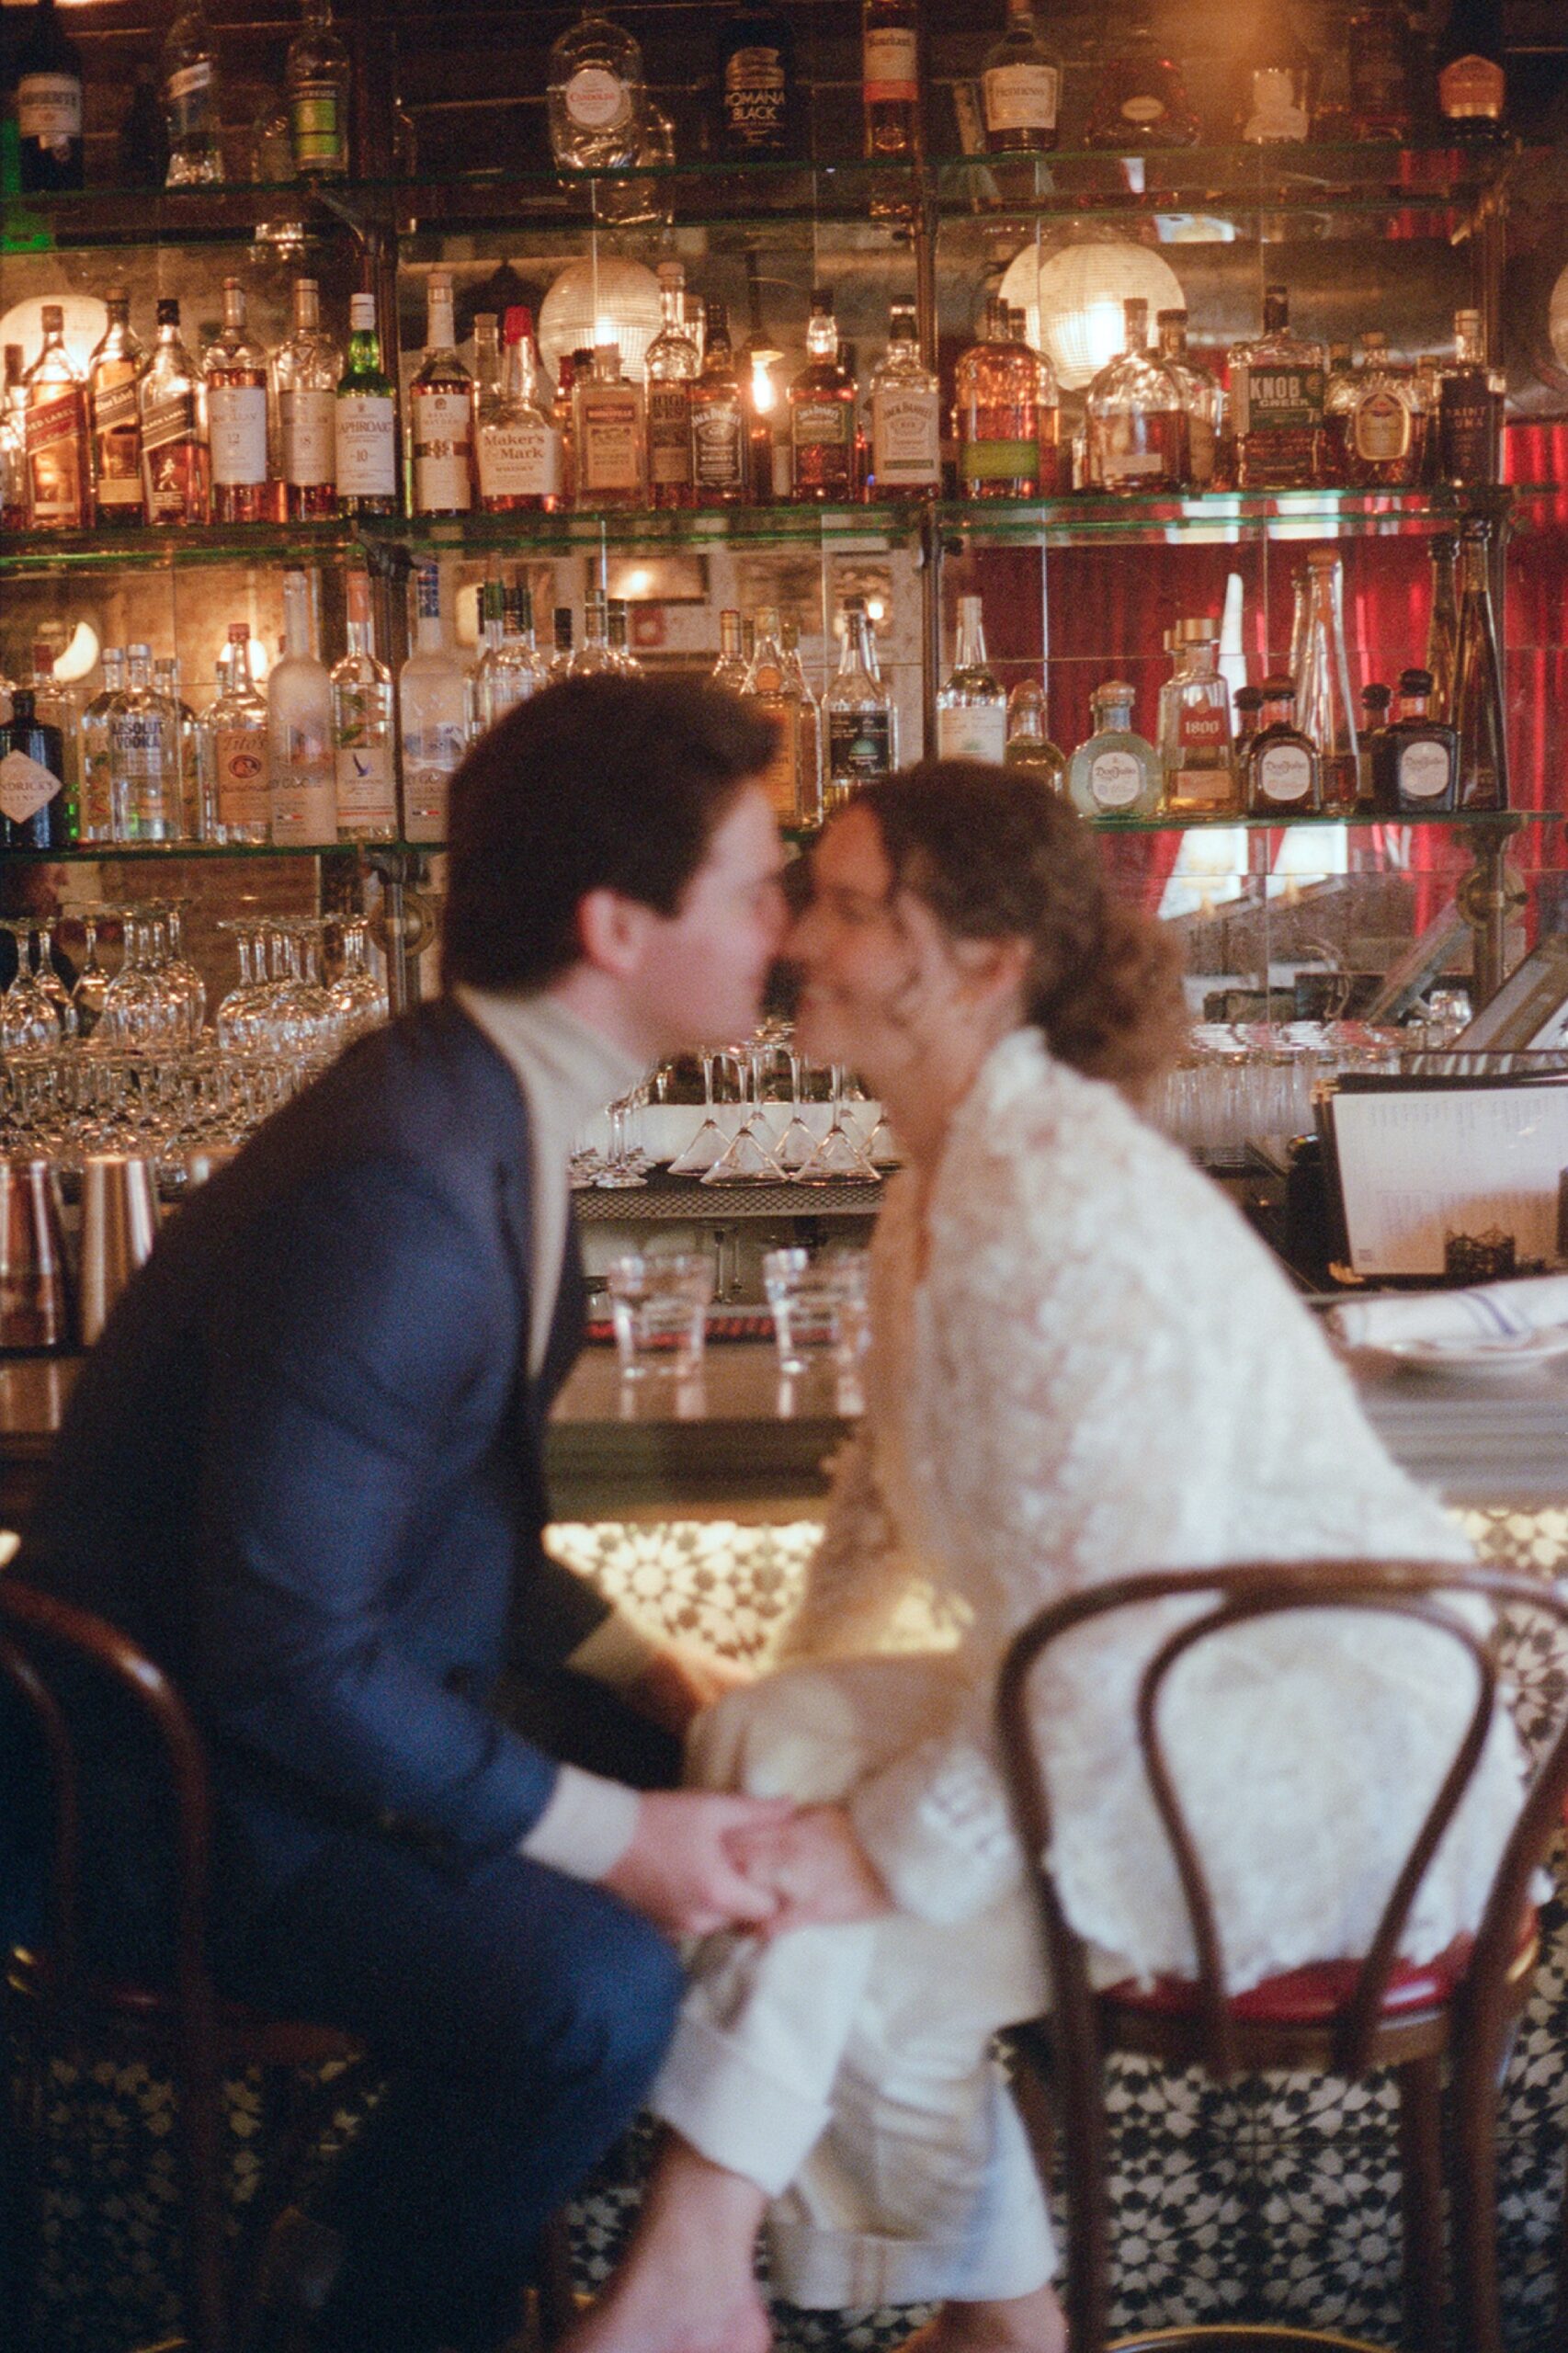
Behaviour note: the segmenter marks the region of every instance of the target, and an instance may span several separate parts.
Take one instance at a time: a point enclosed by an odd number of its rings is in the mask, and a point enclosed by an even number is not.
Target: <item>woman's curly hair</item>
[[[875,820],[897,889],[913,892],[956,938],[1023,938],[1034,951],[1026,984],[1026,1010],[1057,1059],[1142,1098],[1179,1056],[1187,1030],[1178,943],[1164,926],[1113,895],[1093,830],[1065,803],[1028,773],[971,761],[931,759],[863,790],[851,804]]]

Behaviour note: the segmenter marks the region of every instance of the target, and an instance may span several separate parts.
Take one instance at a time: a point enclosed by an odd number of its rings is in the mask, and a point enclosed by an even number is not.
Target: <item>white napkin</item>
[[[1477,1288],[1377,1298],[1335,1307],[1326,1319],[1337,1337],[1347,1346],[1382,1346],[1412,1340],[1456,1341],[1508,1337],[1568,1325],[1568,1274],[1517,1279]]]

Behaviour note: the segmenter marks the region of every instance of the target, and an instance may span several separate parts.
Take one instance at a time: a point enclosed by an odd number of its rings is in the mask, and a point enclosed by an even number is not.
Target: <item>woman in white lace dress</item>
[[[988,2052],[994,2032],[1046,2002],[1037,1932],[995,1765],[990,1716],[997,1662],[1011,1634],[1048,1599],[1137,1569],[1319,1556],[1469,1557],[1453,1526],[1389,1461],[1310,1314],[1238,1213],[1133,1108],[1180,1037],[1180,995],[1165,937],[1108,893],[1093,836],[1033,782],[999,770],[946,762],[870,790],[833,824],[816,853],[812,899],[790,943],[803,977],[798,1035],[812,1058],[853,1064],[884,1102],[908,1154],[877,1227],[866,1422],[837,1466],[825,1533],[778,1672],[721,1702],[698,1727],[691,1768],[706,1782],[798,1799],[802,1811],[747,1854],[785,1903],[772,1934],[709,1939],[653,2104],[669,2128],[630,2256],[573,2342],[576,2353],[760,2353],[769,2331],[751,2275],[756,2232],[766,2218],[773,2287],[790,2302],[825,2308],[938,2301],[942,2311],[911,2343],[930,2353],[1061,2353],[1051,2232],[1026,2143]],[[1171,1680],[1162,1721],[1180,1789],[1210,1871],[1231,1984],[1366,1950],[1392,1879],[1460,1741],[1474,1678],[1452,1644],[1427,1628],[1317,1614],[1239,1630],[1194,1654]],[[1060,1872],[1070,1916],[1094,1947],[1099,1981],[1193,1969],[1192,1942],[1131,1729],[1139,1669],[1173,1621],[1168,1611],[1123,1615],[1074,1635],[1038,1693]],[[1405,1949],[1424,1960],[1474,1923],[1520,1790],[1512,1727],[1500,1716],[1476,1779],[1416,1902]]]

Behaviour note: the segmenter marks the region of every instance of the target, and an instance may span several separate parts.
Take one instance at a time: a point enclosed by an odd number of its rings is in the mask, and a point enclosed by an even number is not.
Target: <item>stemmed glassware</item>
[[[705,1102],[705,1118],[689,1143],[670,1164],[670,1175],[704,1176],[722,1155],[727,1144],[722,1130],[714,1117],[716,1066],[720,1058],[717,1049],[710,1049],[701,1053]]]
[[[54,994],[43,984],[33,961],[33,942],[40,927],[33,918],[0,919],[0,928],[9,933],[16,941],[17,970],[10,984],[0,1000],[0,1051],[10,1052],[55,1047],[61,1042],[64,1029]]]
[[[327,990],[340,1019],[346,1043],[381,1025],[389,1017],[386,992],[369,969],[368,954],[368,920],[361,915],[340,919],[340,970]]]
[[[831,1119],[826,1133],[814,1145],[811,1154],[792,1173],[792,1182],[802,1185],[838,1182],[878,1182],[878,1170],[868,1154],[855,1140],[844,1123],[846,1073],[842,1065],[835,1064],[830,1067]]]
[[[76,1034],[85,1040],[92,1036],[101,1017],[109,977],[98,961],[97,945],[100,926],[116,912],[100,903],[77,908],[76,913],[83,927],[85,952],[71,995],[75,1017]]]
[[[743,1104],[749,1095],[751,1107],[744,1121],[716,1161],[699,1178],[704,1186],[717,1186],[733,1183],[786,1182],[788,1176],[776,1156],[763,1097],[765,1059],[771,1046],[756,1051],[751,1041],[726,1050],[741,1072]]]
[[[264,1027],[269,990],[265,965],[266,923],[253,917],[222,919],[217,927],[234,936],[239,966],[239,982],[222,998],[215,1015],[215,1031],[220,1047],[232,1051],[259,1051],[267,1042]]]

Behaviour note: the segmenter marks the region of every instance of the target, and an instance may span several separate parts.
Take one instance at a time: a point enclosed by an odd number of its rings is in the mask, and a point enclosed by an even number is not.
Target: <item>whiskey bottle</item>
[[[1004,766],[1028,770],[1052,790],[1062,790],[1067,758],[1050,735],[1046,690],[1039,679],[1026,678],[1015,686],[1008,697],[1006,708],[1006,735],[1003,756]]]
[[[147,354],[129,324],[130,295],[125,287],[116,285],[105,293],[109,322],[87,362],[87,407],[92,445],[95,522],[100,529],[140,526],[145,519],[142,472],[139,387],[147,365]]]
[[[1440,372],[1437,421],[1437,475],[1440,481],[1462,486],[1493,483],[1499,480],[1503,413],[1502,379],[1486,366],[1480,312],[1468,308],[1455,313],[1455,361]]]
[[[1324,364],[1322,346],[1293,335],[1289,323],[1289,294],[1283,286],[1270,286],[1265,292],[1263,335],[1233,350],[1230,373],[1239,483],[1242,488],[1312,488],[1322,478],[1324,426]]]
[[[53,849],[68,847],[70,841],[64,786],[64,747],[61,730],[40,720],[31,688],[17,687],[12,694],[9,718],[0,725],[0,849]]]
[[[356,566],[346,574],[347,650],[329,675],[337,830],[339,841],[394,839],[398,827],[394,758],[393,694],[391,670],[375,655],[368,572]]]
[[[473,379],[455,347],[453,283],[450,271],[438,267],[429,273],[427,336],[424,358],[409,387],[410,427],[413,450],[414,512],[417,516],[454,516],[469,513],[472,501]]]
[[[1508,806],[1508,758],[1501,667],[1491,598],[1489,574],[1489,526],[1477,517],[1466,523],[1461,535],[1459,639],[1452,718],[1458,735],[1458,807],[1464,810],[1502,810]]]
[[[24,531],[28,527],[28,497],[25,422],[28,404],[23,368],[24,347],[17,343],[4,346],[4,388],[0,416],[0,529],[7,533]]]
[[[1173,674],[1160,692],[1159,744],[1165,808],[1177,814],[1217,815],[1233,811],[1237,801],[1229,688],[1217,665],[1219,636],[1217,624],[1207,618],[1180,621],[1172,634]]]
[[[242,622],[228,625],[226,659],[221,665],[221,689],[200,722],[205,800],[209,814],[209,837],[221,845],[264,846],[269,838],[271,809],[267,704],[254,682],[250,663],[248,625]]]
[[[159,63],[170,155],[165,184],[169,188],[222,182],[225,177],[219,129],[222,121],[221,89],[216,48],[203,0],[195,0],[174,18],[163,46]]]
[[[1349,135],[1358,142],[1407,142],[1413,124],[1410,85],[1411,31],[1403,0],[1368,0],[1349,16],[1346,32],[1351,114]]]
[[[1028,351],[1035,368],[1039,461],[1039,494],[1048,498],[1071,488],[1071,456],[1062,444],[1062,416],[1059,390],[1054,369],[1048,356],[1028,345],[1026,310],[1014,307],[1009,313],[1012,340]]]
[[[577,384],[586,381],[593,372],[593,349],[579,348],[569,354],[563,354],[558,358],[556,390],[551,412],[562,441],[562,505],[574,506],[577,473],[575,445],[575,395]]]
[[[1087,146],[1139,155],[1151,150],[1192,145],[1200,132],[1177,67],[1162,51],[1152,27],[1150,0],[1128,0],[1121,31],[1102,63],[1084,138]]]
[[[919,21],[919,0],[862,0],[862,88],[865,155],[870,162],[912,161],[921,153]]]
[[[1244,804],[1248,814],[1316,814],[1321,807],[1317,750],[1307,734],[1294,723],[1295,687],[1290,676],[1278,676],[1266,679],[1262,690],[1261,723],[1247,743],[1243,779]]]
[[[1429,671],[1412,667],[1400,675],[1400,708],[1393,721],[1381,731],[1373,756],[1374,801],[1377,808],[1393,816],[1437,815],[1453,810],[1458,766],[1456,730],[1430,716],[1428,706],[1433,681]]]
[[[286,520],[329,519],[337,510],[335,474],[337,392],[344,371],[344,355],[321,327],[319,283],[310,277],[294,279],[292,332],[272,357],[271,377],[279,442],[278,458]]]
[[[337,841],[332,691],[327,670],[316,656],[312,640],[310,583],[303,571],[288,571],[284,577],[285,653],[269,672],[267,686],[272,841],[286,846],[325,846]]]
[[[503,368],[498,315],[493,312],[476,312],[472,324],[473,364],[472,371],[477,465],[477,435],[480,425],[501,398]]]
[[[959,447],[959,472],[963,495],[975,498],[1034,497],[1040,490],[1040,382],[1033,354],[1012,339],[1006,305],[997,296],[987,299],[982,337],[960,355],[955,371],[955,433]]]
[[[841,366],[831,291],[814,289],[806,340],[807,364],[789,388],[793,498],[800,503],[847,503],[855,498],[857,487],[856,460],[857,395],[854,377]],[[868,0],[869,6],[882,6],[882,0]]]
[[[285,88],[294,173],[305,180],[342,178],[347,175],[349,159],[351,69],[348,51],[332,23],[330,0],[301,0],[302,26],[286,53]]]
[[[744,650],[743,618],[739,609],[724,608],[720,613],[720,654],[710,676],[710,686],[734,693],[744,693],[748,665]]]
[[[219,335],[203,354],[210,455],[211,520],[222,524],[254,523],[267,520],[267,366],[266,351],[248,335],[244,281],[233,276],[223,279],[223,323]]]
[[[54,0],[40,0],[14,52],[18,183],[22,193],[80,189],[83,185],[83,80],[80,51],[59,24]]]
[[[920,357],[915,308],[896,305],[891,312],[889,346],[870,381],[871,439],[868,494],[879,500],[935,494],[940,487],[940,403],[937,378]]]
[[[397,511],[397,447],[395,388],[381,369],[374,294],[355,292],[350,299],[350,335],[347,367],[336,387],[334,415],[336,494],[340,513],[350,517],[392,515]]]
[[[1187,313],[1180,308],[1161,310],[1156,315],[1159,365],[1177,386],[1187,420],[1187,472],[1192,489],[1202,491],[1213,486],[1216,476],[1224,397],[1217,379],[1192,358],[1187,347]]]
[[[777,820],[788,828],[812,822],[819,790],[811,759],[816,738],[814,709],[809,710],[786,658],[780,637],[779,613],[776,608],[761,608],[755,616],[755,646],[742,692],[773,718],[778,730],[775,754],[763,778]]]
[[[694,506],[692,387],[700,365],[696,342],[686,334],[683,312],[685,271],[680,262],[665,260],[657,266],[663,323],[645,357],[649,493],[655,509],[681,509]]]
[[[1131,726],[1136,688],[1125,681],[1108,681],[1093,691],[1090,699],[1096,731],[1074,754],[1068,768],[1068,797],[1082,815],[1094,820],[1146,821],[1160,814],[1164,782],[1156,748]]]
[[[1411,487],[1418,481],[1421,438],[1414,378],[1390,362],[1385,335],[1369,329],[1363,335],[1363,359],[1346,433],[1346,480],[1357,487]]]
[[[145,58],[135,67],[131,99],[119,129],[117,143],[117,185],[128,188],[159,189],[165,186],[169,159],[167,130],[155,66]]]
[[[1046,153],[1057,145],[1061,70],[1060,57],[1040,31],[1033,0],[1006,0],[1006,28],[984,56],[980,77],[982,108],[987,151],[994,153]]]
[[[1492,146],[1502,140],[1506,97],[1506,53],[1501,0],[1454,0],[1436,52],[1437,101],[1444,125],[1453,140],[1465,146]]]
[[[1307,571],[1309,586],[1304,642],[1297,678],[1296,720],[1317,750],[1319,806],[1325,814],[1345,815],[1355,810],[1358,797],[1358,745],[1343,620],[1343,569],[1339,557],[1328,549],[1315,549],[1308,555]]]
[[[830,817],[867,784],[890,776],[897,766],[896,714],[888,688],[880,676],[865,597],[852,595],[846,599],[844,645],[837,672],[823,700],[826,735],[826,767],[823,803],[823,817]]]
[[[1346,341],[1335,341],[1328,344],[1324,401],[1324,437],[1321,463],[1323,482],[1337,486],[1348,483],[1353,417],[1360,387],[1359,372],[1352,363],[1352,346]]]
[[[1457,579],[1458,540],[1449,532],[1435,537],[1431,549],[1431,585],[1425,665],[1433,678],[1429,709],[1433,718],[1447,721],[1453,717],[1459,633]]]
[[[89,463],[84,385],[63,341],[63,306],[45,303],[41,313],[43,341],[39,356],[23,379],[27,397],[24,422],[28,528],[37,530],[77,531],[89,523]]]
[[[693,475],[693,494],[699,506],[746,504],[750,491],[750,458],[747,417],[743,388],[732,357],[727,309],[722,302],[710,301],[706,306],[705,347],[699,373],[689,387],[688,463]]]
[[[619,346],[609,342],[596,347],[591,375],[585,381],[579,374],[574,383],[574,504],[578,509],[619,509],[641,507],[645,494],[645,448],[642,392],[622,375]]]
[[[506,311],[504,369],[499,400],[479,418],[476,438],[480,507],[486,512],[554,512],[562,502],[562,457],[561,437],[553,417],[543,404],[536,366],[532,315],[528,306],[515,305]]]
[[[952,667],[937,696],[937,748],[938,757],[1003,763],[1006,739],[1006,695],[989,665],[983,630],[982,598],[976,595],[960,597],[958,630]]]
[[[609,19],[598,0],[586,0],[579,23],[561,33],[551,47],[549,63],[547,116],[554,161],[562,171],[617,172],[638,161],[646,109],[642,48],[632,36]]]
[[[1155,494],[1176,492],[1185,487],[1188,472],[1187,413],[1180,389],[1174,379],[1146,353],[1148,303],[1140,297],[1124,301],[1125,349],[1092,380],[1085,398],[1088,473],[1091,487],[1117,493]]]
[[[148,524],[178,527],[205,524],[209,517],[209,459],[201,381],[180,335],[180,304],[174,299],[161,299],[156,305],[157,336],[140,390],[141,429],[145,513]]]
[[[718,56],[719,144],[723,155],[743,161],[786,158],[799,153],[798,100],[793,33],[787,16],[768,0],[736,0],[720,33]]]

